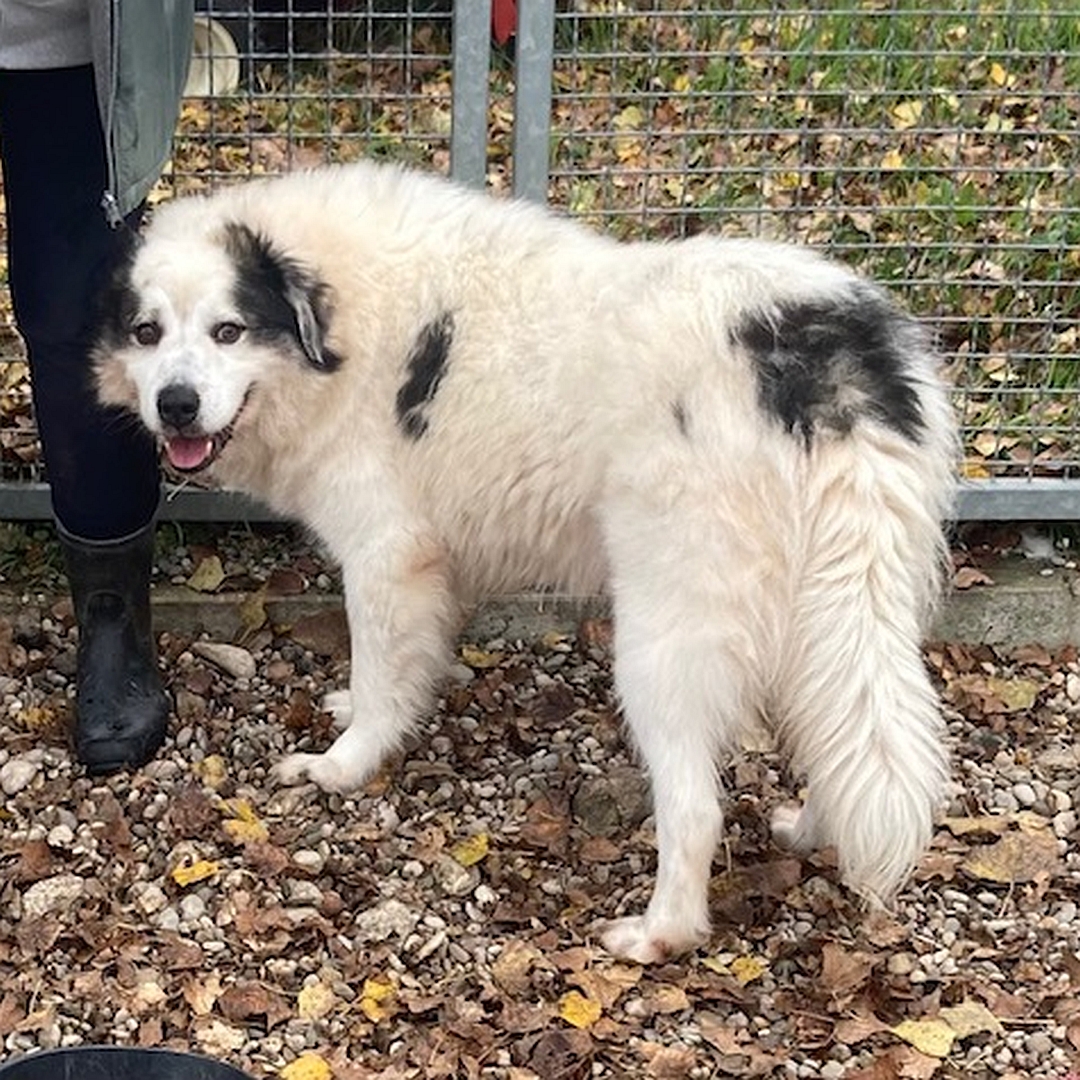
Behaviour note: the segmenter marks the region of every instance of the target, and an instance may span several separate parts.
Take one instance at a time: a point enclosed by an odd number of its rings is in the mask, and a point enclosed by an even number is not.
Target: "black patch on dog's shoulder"
[[[734,331],[732,344],[744,346],[751,354],[757,379],[759,403],[768,416],[780,422],[788,432],[799,434],[809,446],[815,431],[822,428],[846,435],[862,417],[878,421],[914,442],[920,441],[924,425],[918,390],[909,373],[905,353],[915,345],[919,332],[912,320],[870,288],[859,287],[832,298],[784,304],[773,311],[750,314]]]
[[[319,371],[332,372],[341,365],[341,357],[330,349],[325,342],[331,314],[327,297],[328,287],[297,261],[277,250],[269,239],[241,223],[231,223],[225,228],[225,247],[236,268],[234,299],[250,333],[255,339],[274,346],[290,345],[299,348],[305,359]]]
[[[424,411],[433,399],[446,370],[453,336],[454,322],[451,313],[445,313],[437,319],[425,325],[420,332],[407,359],[407,378],[398,391],[396,402],[398,424],[407,436],[415,440],[423,436],[428,428],[428,419]]]

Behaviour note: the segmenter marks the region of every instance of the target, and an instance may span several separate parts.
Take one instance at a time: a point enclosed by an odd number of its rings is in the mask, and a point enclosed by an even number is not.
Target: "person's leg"
[[[92,771],[103,772],[149,760],[163,739],[169,703],[161,688],[149,624],[149,579],[159,482],[155,446],[143,431],[116,412],[103,409],[96,403],[89,357],[96,294],[128,239],[107,225],[99,203],[107,183],[104,143],[90,68],[0,73],[0,156],[3,160],[11,289],[16,321],[27,347],[37,420],[58,528],[64,546],[80,632],[76,735],[76,752]]]

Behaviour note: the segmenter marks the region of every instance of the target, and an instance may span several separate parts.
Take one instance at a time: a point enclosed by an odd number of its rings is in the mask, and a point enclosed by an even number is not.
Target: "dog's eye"
[[[147,347],[155,345],[161,340],[161,328],[156,322],[147,321],[136,324],[132,330],[132,337],[136,344]]]
[[[243,333],[245,328],[240,324],[233,322],[223,322],[214,326],[211,332],[211,336],[216,343],[224,345],[230,345],[235,343],[239,340]]]

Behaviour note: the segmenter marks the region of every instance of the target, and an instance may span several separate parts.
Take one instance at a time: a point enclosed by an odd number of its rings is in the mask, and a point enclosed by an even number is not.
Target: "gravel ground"
[[[945,695],[956,783],[932,849],[892,913],[867,914],[840,888],[829,855],[799,862],[770,844],[769,810],[796,794],[780,760],[770,749],[750,748],[727,768],[728,829],[712,882],[715,931],[707,947],[676,963],[648,969],[611,960],[596,944],[595,921],[644,906],[656,858],[646,786],[623,737],[610,690],[607,623],[599,619],[531,641],[466,641],[433,717],[363,793],[354,799],[274,786],[268,768],[289,749],[324,747],[332,737],[319,697],[345,678],[345,638],[337,615],[251,632],[241,646],[162,634],[163,663],[178,710],[159,758],[137,773],[93,781],[71,762],[66,732],[75,643],[69,605],[60,601],[0,625],[0,1028],[4,1057],[43,1047],[101,1042],[188,1048],[227,1060],[258,1077],[282,1075],[289,1080],[432,1077],[810,1077],[885,1080],[895,1077],[1077,1079],[1080,1065],[1079,755],[1072,731],[1080,706],[1080,665],[1073,649],[1053,656],[1035,647],[1007,655],[943,645],[927,650]],[[193,559],[182,553],[163,578],[189,574]]]

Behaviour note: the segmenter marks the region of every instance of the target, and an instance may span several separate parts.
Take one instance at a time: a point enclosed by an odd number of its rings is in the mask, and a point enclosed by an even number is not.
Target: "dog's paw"
[[[632,916],[606,922],[601,929],[601,941],[605,949],[614,956],[644,964],[659,963],[692,949],[705,940],[703,935],[678,931],[675,927],[661,928],[650,927],[647,916]]]
[[[343,730],[351,725],[352,715],[352,702],[350,690],[334,690],[325,694],[321,708],[332,716],[332,726],[338,730]]]
[[[281,760],[272,770],[273,777],[280,783],[286,785],[294,785],[309,781],[313,782],[324,791],[347,794],[359,788],[366,779],[349,773],[328,754],[294,753]]]

